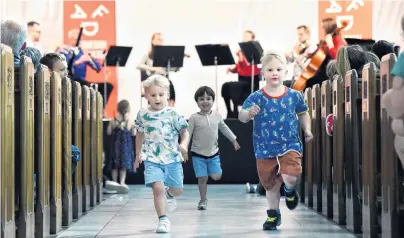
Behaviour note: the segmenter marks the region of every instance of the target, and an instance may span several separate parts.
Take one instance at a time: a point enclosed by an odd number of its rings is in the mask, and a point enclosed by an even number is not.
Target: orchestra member
[[[251,92],[251,81],[252,71],[254,68],[254,91],[259,90],[259,74],[260,70],[259,70],[257,65],[251,66],[241,50],[237,50],[238,62],[234,67],[230,67],[227,69],[227,73],[238,73],[238,82],[227,82],[223,84],[221,92],[223,98],[228,112],[227,118],[238,118],[238,106],[241,105]],[[243,42],[255,41],[255,33],[250,30],[246,30],[243,35]],[[232,111],[230,104],[231,100],[233,104],[233,109]]]
[[[167,76],[167,73],[165,68],[159,67],[154,67],[153,64],[153,46],[159,46],[164,45],[164,39],[162,33],[157,32],[152,35],[151,40],[151,46],[148,52],[141,59],[137,67],[141,72],[141,81],[143,81],[153,74],[159,74]],[[176,98],[175,89],[173,84],[171,80],[169,78],[169,105],[170,107],[174,107]],[[190,57],[190,55],[188,54],[184,54],[184,57]],[[142,95],[143,93],[143,85],[142,88]],[[178,69],[171,69],[176,71]]]

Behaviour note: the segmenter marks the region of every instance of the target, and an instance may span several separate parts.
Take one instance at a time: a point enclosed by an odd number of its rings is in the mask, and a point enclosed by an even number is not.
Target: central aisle
[[[208,185],[208,210],[199,212],[196,208],[199,198],[199,193],[196,185],[185,185],[183,195],[177,199],[178,208],[175,212],[167,214],[171,221],[171,234],[154,234],[157,224],[157,219],[154,209],[151,189],[138,185],[132,186],[129,195],[114,195],[110,196],[92,211],[74,224],[67,230],[63,231],[58,237],[73,237],[77,238],[104,237],[138,237],[142,238],[157,237],[183,238],[190,237],[217,238],[230,237],[228,238],[267,237],[276,238],[280,237],[319,238],[347,238],[354,237],[345,230],[300,204],[296,210],[290,212],[282,199],[281,203],[282,223],[278,231],[262,231],[262,225],[266,218],[267,201],[264,196],[253,194],[246,194],[244,185]]]

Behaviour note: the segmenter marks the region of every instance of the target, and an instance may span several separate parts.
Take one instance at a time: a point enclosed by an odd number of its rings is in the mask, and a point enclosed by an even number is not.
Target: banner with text
[[[337,22],[338,26],[341,26],[341,22],[345,21],[348,22],[348,25],[342,32],[345,38],[372,39],[372,11],[373,5],[371,0],[319,0],[318,4],[319,14],[319,36],[322,41],[324,37],[324,33],[321,27],[321,22],[323,19],[333,17]]]
[[[64,39],[65,45],[68,41],[68,35],[69,31],[83,27],[83,31],[80,45],[86,55],[88,52],[94,59],[101,58],[106,50],[112,45],[116,45],[116,23],[115,0],[108,1],[93,1],[71,0],[64,0],[63,7],[63,11],[64,15],[63,19],[64,35]],[[114,116],[116,111],[117,103],[118,85],[117,81],[116,68],[112,67],[102,68],[101,72],[98,73],[88,66],[87,69],[86,82],[97,84],[99,90],[104,97],[104,83],[106,79],[107,85],[106,89],[107,93],[107,103],[104,109],[104,117],[110,118]],[[103,64],[103,60],[97,60],[102,64]]]

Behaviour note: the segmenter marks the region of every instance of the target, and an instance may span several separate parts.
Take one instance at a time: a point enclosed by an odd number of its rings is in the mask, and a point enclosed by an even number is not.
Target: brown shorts
[[[278,157],[279,163],[276,158],[262,159],[257,159],[257,169],[259,178],[261,183],[266,190],[271,190],[276,184],[276,180],[283,182],[281,175],[282,174],[297,176],[301,175],[302,171],[301,161],[303,157],[298,153],[294,151],[290,151],[283,155]],[[280,166],[279,175],[278,172],[279,166],[277,165],[281,165]]]

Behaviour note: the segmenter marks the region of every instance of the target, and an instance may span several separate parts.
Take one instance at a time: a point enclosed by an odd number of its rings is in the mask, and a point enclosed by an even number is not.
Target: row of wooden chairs
[[[77,219],[101,202],[102,198],[103,134],[102,122],[103,106],[101,94],[92,88],[85,86],[81,87],[79,83],[67,79],[61,79],[58,73],[50,72],[46,66],[41,65],[35,74],[31,59],[27,57],[22,58],[19,67],[14,67],[12,49],[5,45],[0,45],[1,56],[0,113],[1,117],[0,130],[0,173],[1,210],[0,214],[1,222],[1,237],[5,238],[20,237],[47,237],[51,234],[58,234],[65,227],[71,225],[73,219]],[[77,146],[81,153],[81,159],[78,163],[75,172],[72,171],[72,145]]]
[[[348,229],[354,233],[369,237],[397,238],[404,237],[404,191],[402,166],[394,150],[394,135],[391,129],[391,120],[384,109],[379,108],[381,97],[392,85],[392,77],[390,72],[396,61],[394,53],[382,57],[380,74],[372,62],[364,66],[361,76],[354,70],[349,71],[344,78],[338,75],[304,92],[306,102],[309,106],[312,119],[312,128],[314,140],[304,145],[304,169],[301,186],[302,201],[309,207]],[[330,114],[333,118],[333,127],[332,134],[327,133],[327,118]]]

